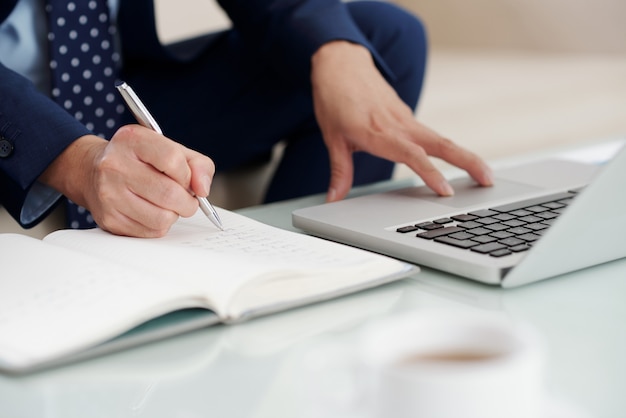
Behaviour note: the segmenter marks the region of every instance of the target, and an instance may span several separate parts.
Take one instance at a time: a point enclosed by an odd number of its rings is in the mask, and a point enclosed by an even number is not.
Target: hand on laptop
[[[342,41],[327,43],[315,53],[312,62],[312,79],[315,113],[330,155],[331,169],[331,180],[326,201],[339,200],[346,196],[352,185],[353,175],[352,152],[365,151],[377,156],[405,164],[418,174],[430,188],[440,195],[453,195],[453,190],[443,176],[434,166],[428,156],[438,157],[466,171],[482,186],[492,186],[492,171],[481,158],[438,134],[416,121],[411,110],[399,97],[378,71],[368,50],[362,46]]]

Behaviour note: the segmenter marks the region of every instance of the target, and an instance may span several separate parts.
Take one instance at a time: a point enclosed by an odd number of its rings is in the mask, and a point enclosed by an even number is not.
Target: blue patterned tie
[[[52,71],[52,97],[61,106],[95,134],[104,138],[110,138],[119,126],[120,116],[124,111],[124,107],[115,91],[115,84],[119,59],[114,43],[115,28],[110,24],[109,11],[106,0],[46,0],[46,11],[49,21],[50,67]],[[87,210],[68,200],[67,212],[68,226],[72,228],[88,228],[96,226],[91,215]]]

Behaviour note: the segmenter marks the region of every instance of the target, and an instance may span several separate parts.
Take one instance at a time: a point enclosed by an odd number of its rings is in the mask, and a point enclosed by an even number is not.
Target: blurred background
[[[416,116],[423,123],[490,160],[588,141],[600,140],[626,134],[626,1],[618,0],[393,0],[420,17],[428,29],[431,45],[429,66],[425,86]],[[203,0],[156,0],[159,29],[163,40],[171,41],[229,25],[227,18],[214,2]],[[404,167],[399,167],[396,176],[410,175]]]
[[[399,0],[398,2],[421,17],[429,30],[432,48],[431,65],[422,102],[418,111],[418,118],[453,139],[467,145],[489,159],[504,157],[569,144],[626,134],[626,25],[622,24],[626,16],[626,2],[619,0],[436,0]]]

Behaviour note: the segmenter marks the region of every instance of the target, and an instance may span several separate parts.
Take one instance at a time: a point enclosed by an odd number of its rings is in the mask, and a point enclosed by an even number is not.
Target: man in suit
[[[108,0],[118,29],[122,60],[118,76],[133,86],[168,136],[184,146],[133,123],[131,115],[123,114],[122,127],[106,141],[90,132],[85,126],[50,100],[45,85],[0,56],[0,202],[25,228],[35,224],[48,212],[61,193],[90,210],[98,226],[114,233],[139,236],[162,236],[179,216],[191,216],[198,206],[190,191],[200,196],[207,196],[215,168],[226,171],[267,157],[275,143],[286,140],[285,151],[265,197],[268,202],[327,190],[327,201],[344,198],[351,186],[390,178],[394,161],[408,164],[436,192],[445,196],[454,192],[428,159],[429,154],[467,170],[480,185],[491,185],[491,172],[480,158],[418,123],[413,116],[422,85],[426,54],[426,36],[419,20],[392,4],[366,1],[344,3],[338,0],[218,0],[233,22],[234,28],[166,47],[159,42],[156,31],[153,0]],[[39,0],[4,0],[0,5],[0,21],[5,33],[16,29],[19,9],[35,15]],[[0,30],[0,54],[3,34]]]

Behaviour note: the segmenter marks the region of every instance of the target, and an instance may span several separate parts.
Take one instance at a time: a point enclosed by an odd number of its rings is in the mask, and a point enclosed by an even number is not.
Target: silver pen
[[[147,109],[133,90],[127,83],[121,82],[115,86],[122,96],[134,116],[141,125],[151,129],[160,134],[163,134],[162,130]],[[212,222],[216,226],[221,230],[224,230],[222,223],[217,212],[207,199],[206,197],[200,197],[196,196],[199,202],[199,206],[203,212]]]

